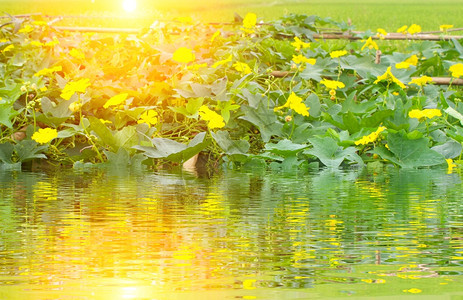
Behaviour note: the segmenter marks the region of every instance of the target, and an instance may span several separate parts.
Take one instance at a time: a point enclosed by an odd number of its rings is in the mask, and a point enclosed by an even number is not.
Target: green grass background
[[[138,0],[138,12],[134,14],[126,14],[121,7],[122,0],[59,0],[0,0],[0,11],[12,14],[33,13],[40,13],[48,15],[81,15],[92,17],[80,22],[86,22],[88,26],[106,25],[104,20],[99,17],[115,18],[110,24],[122,27],[146,26],[150,22],[163,17],[170,18],[177,16],[191,16],[196,19],[208,22],[215,22],[232,21],[235,11],[243,16],[248,12],[253,12],[257,14],[259,19],[265,21],[274,20],[286,14],[293,13],[298,13],[331,18],[338,21],[346,21],[350,19],[357,29],[361,30],[383,28],[389,31],[394,31],[402,25],[419,24],[425,31],[438,30],[440,24],[452,24],[456,27],[463,27],[463,0],[443,0],[439,1],[423,0],[391,0],[387,1],[371,0],[255,0],[207,0],[203,1],[185,0],[166,1],[162,0]]]

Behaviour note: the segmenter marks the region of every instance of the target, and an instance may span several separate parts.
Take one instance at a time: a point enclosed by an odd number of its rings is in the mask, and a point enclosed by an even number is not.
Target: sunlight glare
[[[124,0],[122,4],[122,6],[124,10],[125,11],[131,13],[129,12],[134,12],[136,9],[137,4],[136,0]]]

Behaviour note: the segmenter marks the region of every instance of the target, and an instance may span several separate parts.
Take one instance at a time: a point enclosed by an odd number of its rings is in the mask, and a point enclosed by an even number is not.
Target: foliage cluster
[[[361,40],[328,42],[312,38],[323,28],[329,27],[344,31],[352,30],[352,26],[315,16],[290,15],[264,25],[259,24],[255,14],[249,13],[242,23],[230,27],[199,24],[188,18],[169,23],[155,22],[149,29],[137,35],[118,35],[60,32],[40,20],[12,20],[0,27],[0,167],[17,168],[31,160],[45,160],[55,164],[81,166],[88,163],[101,163],[121,166],[160,165],[166,163],[181,164],[201,152],[208,155],[209,161],[235,168],[248,166],[284,169],[306,168],[313,163],[335,168],[344,165],[384,162],[407,168],[445,165],[454,166],[452,159],[461,159],[463,137],[463,109],[461,89],[454,85],[442,86],[433,84],[431,76],[450,76],[452,80],[463,76],[463,47],[458,40],[422,41],[411,39],[405,51],[399,51],[374,38],[388,35],[384,30],[363,32]],[[421,28],[413,23],[409,28],[415,35]]]

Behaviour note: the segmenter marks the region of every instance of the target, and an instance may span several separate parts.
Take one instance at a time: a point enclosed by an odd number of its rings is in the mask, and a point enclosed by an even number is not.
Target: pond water
[[[392,169],[380,172],[364,170],[333,171],[328,170],[307,174],[226,172],[209,178],[199,178],[190,173],[144,172],[140,173],[95,171],[88,173],[69,170],[55,173],[13,172],[0,172],[0,299],[183,299],[337,299],[341,298],[380,299],[463,299],[463,184],[459,173],[447,174],[446,170],[405,170]]]

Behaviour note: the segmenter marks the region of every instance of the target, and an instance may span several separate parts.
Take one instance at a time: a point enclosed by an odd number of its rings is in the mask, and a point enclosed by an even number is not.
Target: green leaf
[[[22,95],[21,88],[21,84],[14,84],[10,85],[5,83],[5,87],[0,88],[0,96],[1,98],[0,103],[4,102],[12,104],[13,103]]]
[[[70,101],[62,101],[57,104],[53,103],[49,98],[43,97],[41,101],[41,105],[43,113],[36,116],[37,120],[46,124],[50,126],[57,127],[67,120],[68,118],[72,116],[72,112],[68,108],[71,103]]]
[[[382,111],[377,111],[370,116],[368,117],[364,117],[361,119],[360,126],[363,127],[377,127],[387,118],[393,115],[395,111],[391,110],[380,110]]]
[[[283,157],[296,156],[298,152],[308,147],[308,145],[302,144],[297,144],[287,139],[284,139],[275,144],[271,143],[266,144],[265,146],[265,150],[275,154]]]
[[[443,111],[445,112],[449,115],[459,120],[461,125],[463,125],[463,115],[451,107],[449,106]]]
[[[344,160],[355,162],[363,166],[363,161],[360,156],[356,153],[357,150],[353,147],[344,148],[338,145],[337,141],[333,138],[329,136],[323,137],[318,136],[310,139],[309,140],[313,147],[310,149],[304,150],[304,154],[312,155],[316,157],[326,166],[330,168],[338,168]]]
[[[215,132],[210,132],[213,138],[226,155],[230,156],[231,160],[243,160],[247,155],[248,149],[249,151],[250,146],[248,142],[244,140],[233,140],[231,139],[228,131],[219,131]]]
[[[48,145],[38,145],[35,141],[31,140],[23,140],[14,146],[15,150],[16,153],[20,162],[25,162],[31,160],[35,158],[46,158],[45,154],[40,153],[45,151],[48,149]]]
[[[182,163],[186,161],[204,149],[209,145],[209,141],[205,137],[207,132],[203,132],[198,134],[192,139],[188,145],[183,144],[169,139],[163,138],[152,138],[152,144],[156,147],[138,146],[140,145],[134,146],[132,148],[143,151],[145,156],[153,158],[164,158],[171,161],[176,162]]]
[[[428,145],[429,140],[426,138],[413,139],[408,139],[405,134],[399,132],[397,133],[388,133],[387,142],[390,150],[388,150],[383,147],[376,148],[371,152],[379,155],[384,159],[386,159],[403,168],[414,168],[438,165],[447,163],[443,155],[429,148]]]
[[[204,98],[190,98],[187,103],[185,107],[170,107],[168,108],[175,112],[184,115],[189,118],[197,118],[199,109],[202,105],[204,101]]]
[[[459,43],[457,39],[453,38],[451,39],[454,45],[455,50],[457,50],[457,52],[461,55],[459,56],[463,56],[463,46]]]
[[[104,143],[110,147],[115,151],[117,151],[119,147],[118,145],[119,145],[118,141],[114,136],[113,134],[100,119],[96,118],[97,117],[90,116],[88,120],[89,120],[90,124],[90,128],[101,140]]]
[[[352,134],[358,132],[363,127],[361,127],[359,118],[352,113],[353,112],[349,112],[345,114],[344,114],[342,120],[343,118],[343,123],[348,131]]]
[[[134,126],[127,126],[122,129],[122,130],[115,132],[114,137],[116,144],[117,151],[121,148],[129,149],[133,146],[138,144],[138,135],[136,131],[136,127]]]
[[[257,109],[248,106],[242,105],[241,109],[245,114],[239,118],[245,120],[255,125],[255,126],[259,128],[263,142],[268,142],[272,136],[282,136],[282,131],[283,125],[278,121],[276,116],[273,110],[268,109],[261,104]]]
[[[139,169],[142,167],[142,161],[146,159],[146,158],[143,154],[139,153],[132,156],[130,154],[126,149],[122,148],[121,148],[115,153],[108,151],[104,151],[104,153],[108,159],[106,163],[107,165],[115,167],[129,167]]]
[[[12,156],[14,151],[14,148],[13,144],[7,143],[3,143],[1,144],[0,145],[0,162],[2,162],[8,164],[13,164]]]
[[[379,71],[381,70],[375,62],[373,57],[369,56],[365,56],[357,57],[353,55],[348,55],[350,56],[344,57],[341,61],[341,66],[343,69],[356,71],[362,78],[376,77],[384,73],[384,71]]]
[[[352,91],[346,98],[342,103],[342,112],[344,113],[348,112],[352,112],[356,114],[362,114],[367,112],[376,108],[376,104],[375,101],[367,101],[359,102],[359,103],[355,101],[357,91]]]
[[[446,158],[452,158],[452,159],[460,155],[461,154],[463,149],[462,144],[452,139],[450,139],[442,145],[438,145],[431,148],[433,150],[439,153],[445,157]]]
[[[238,94],[239,97],[247,101],[250,107],[257,109],[263,103],[267,103],[268,99],[261,94],[263,93],[259,91],[253,92],[251,92],[248,88],[244,88],[240,90],[240,94]]]
[[[15,116],[19,114],[19,112],[14,109],[12,103],[0,103],[0,124],[2,124],[8,127],[8,128],[12,128],[13,127],[13,123],[11,121]]]
[[[306,98],[305,103],[309,108],[310,106],[309,112],[311,117],[316,118],[318,118],[320,115],[321,106],[320,101],[317,95],[318,94],[312,93]]]
[[[212,93],[216,96],[213,98],[219,101],[228,101],[229,97],[227,93],[227,87],[228,79],[225,77],[217,80],[210,86]]]
[[[317,62],[313,65],[307,64],[306,68],[300,73],[300,77],[303,79],[308,80],[312,79],[317,81],[321,81],[322,80],[322,76],[327,76],[334,75],[330,72],[326,71],[326,69],[333,69],[329,66],[333,63],[333,61],[327,58],[323,59],[317,59]]]

